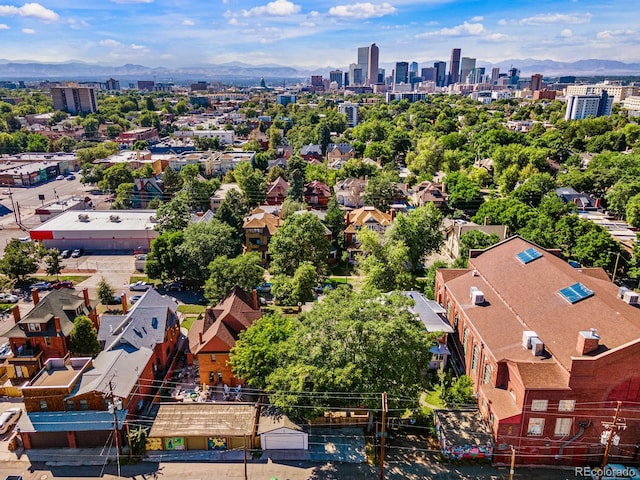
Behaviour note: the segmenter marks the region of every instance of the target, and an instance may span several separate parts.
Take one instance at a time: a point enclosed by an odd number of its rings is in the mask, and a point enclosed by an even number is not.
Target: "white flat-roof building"
[[[32,240],[41,242],[48,248],[56,248],[60,250],[81,248],[93,252],[118,252],[140,250],[148,251],[152,240],[157,238],[155,210],[119,210],[97,211],[93,210],[84,212],[72,211],[66,211],[31,230],[30,235]]]

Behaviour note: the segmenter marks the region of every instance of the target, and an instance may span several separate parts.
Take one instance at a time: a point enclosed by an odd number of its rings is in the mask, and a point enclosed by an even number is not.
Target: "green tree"
[[[147,257],[145,272],[150,278],[166,281],[172,281],[184,278],[184,269],[183,260],[179,254],[178,247],[181,246],[184,240],[184,233],[182,230],[174,231],[168,229],[151,242],[151,251]]]
[[[216,211],[215,217],[233,227],[236,231],[238,235],[243,235],[244,231],[242,227],[244,223],[244,218],[249,214],[249,208],[241,192],[238,189],[234,188],[228,191],[225,197]]]
[[[452,408],[460,407],[464,405],[474,404],[476,400],[473,389],[473,383],[470,377],[466,375],[461,375],[452,385],[443,392],[443,399],[447,406],[447,407]]]
[[[97,285],[97,294],[100,301],[103,305],[108,305],[113,298],[115,292],[114,288],[110,285],[104,277],[102,277]]]
[[[373,206],[379,210],[387,212],[393,203],[394,199],[398,193],[397,184],[398,179],[397,176],[391,173],[384,172],[370,179],[369,180],[365,188],[363,199],[365,205]]]
[[[444,180],[448,195],[448,203],[451,208],[463,210],[475,210],[482,203],[482,199],[479,186],[466,174],[462,172],[454,172],[447,175]]]
[[[69,335],[69,346],[70,350],[74,356],[95,356],[102,350],[97,335],[97,331],[91,320],[87,316],[81,315],[74,318],[74,325]]]
[[[499,237],[495,234],[488,234],[480,230],[471,230],[461,235],[460,240],[460,244],[459,255],[454,265],[455,268],[466,268],[468,264],[468,259],[470,250],[475,249],[483,249],[492,246],[500,241]]]
[[[272,237],[269,246],[269,253],[271,257],[271,264],[270,271],[275,274],[293,275],[300,264],[305,261],[311,262],[319,272],[324,271],[326,259],[329,252],[329,244],[325,228],[316,215],[306,212],[293,215],[286,219],[283,224]]]
[[[50,147],[50,140],[42,134],[36,133],[31,133],[28,138],[28,142],[26,151],[31,152],[48,152]]]
[[[102,180],[98,182],[98,186],[101,190],[115,193],[119,185],[127,183],[130,184],[134,181],[133,175],[127,163],[118,163],[108,168],[104,172]]]
[[[230,259],[225,256],[218,257],[208,265],[210,275],[205,284],[205,296],[211,305],[215,305],[223,299],[233,287],[238,286],[249,293],[264,281],[264,270],[260,264],[260,256],[257,252],[252,252]]]
[[[51,276],[55,275],[59,279],[59,275],[62,270],[62,264],[59,250],[53,248],[47,250],[44,259],[46,266],[46,273]]]
[[[167,232],[180,231],[185,229],[190,224],[191,216],[189,206],[185,198],[181,196],[176,196],[169,202],[161,204],[158,208],[156,214],[157,223],[155,229],[161,233]]]
[[[399,214],[396,219],[393,225],[388,231],[388,235],[391,240],[401,242],[408,247],[408,259],[410,263],[410,268],[414,273],[421,269],[421,263],[425,257],[439,250],[443,244],[444,240],[441,231],[442,213],[431,203],[426,206],[417,208],[406,214]]]
[[[425,387],[422,372],[427,367],[431,357],[429,350],[434,341],[424,327],[408,309],[411,302],[409,298],[397,294],[380,297],[377,292],[357,293],[345,288],[340,288],[328,294],[326,301],[316,303],[310,312],[302,314],[299,321],[292,324],[281,318],[255,322],[241,337],[231,355],[231,362],[235,374],[247,380],[250,385],[267,390],[272,403],[288,413],[311,418],[330,407],[350,408],[364,403],[366,409],[379,406],[379,392],[387,391],[390,399],[403,397],[402,408],[410,408],[404,400],[411,399],[417,406],[418,394]],[[361,397],[334,395],[329,399],[322,392],[361,392]],[[389,408],[397,407],[392,400]]]
[[[38,243],[30,241],[26,242],[21,242],[18,238],[10,239],[4,250],[4,255],[0,261],[0,272],[19,282],[29,275],[37,272],[39,266],[39,262],[42,257],[43,250]]]
[[[166,195],[170,197],[181,189],[184,183],[182,178],[174,169],[169,166],[167,166],[164,171],[162,177],[164,192]]]
[[[276,301],[283,305],[292,306],[312,300],[314,296],[314,288],[318,283],[318,274],[315,266],[310,262],[305,261],[300,264],[291,278],[285,275],[276,275],[272,280],[272,292]]]
[[[266,199],[266,193],[267,187],[264,176],[260,171],[253,168],[249,162],[241,162],[234,170],[234,175],[240,189],[244,195],[248,205],[253,206],[260,204]]]
[[[344,235],[344,231],[346,227],[345,212],[340,209],[336,198],[333,194],[328,202],[324,223],[331,232],[332,236],[332,244],[340,250],[343,250],[345,241]]]
[[[640,193],[630,197],[627,203],[626,210],[626,220],[632,227],[640,228]]]
[[[120,209],[120,210],[132,208],[133,204],[133,192],[136,185],[132,182],[128,183],[123,183],[118,185],[115,191],[115,199],[112,205],[112,209]]]

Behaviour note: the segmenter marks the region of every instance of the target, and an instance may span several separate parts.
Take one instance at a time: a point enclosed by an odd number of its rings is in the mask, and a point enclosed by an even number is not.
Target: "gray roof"
[[[408,309],[417,316],[423,324],[428,332],[434,332],[453,333],[453,329],[444,317],[445,311],[437,302],[429,300],[421,293],[417,291],[404,291],[404,295],[413,299],[416,304]]]
[[[77,431],[108,431],[113,429],[113,415],[107,411],[84,411],[62,412],[29,412],[21,417],[18,423],[18,426],[22,432],[54,432]],[[118,428],[122,430],[127,413],[127,410],[117,411],[118,424]]]

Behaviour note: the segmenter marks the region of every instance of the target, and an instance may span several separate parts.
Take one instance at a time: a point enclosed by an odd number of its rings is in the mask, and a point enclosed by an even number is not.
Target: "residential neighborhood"
[[[448,84],[440,84],[437,66],[402,80],[403,62],[397,62],[391,82],[379,77],[375,44],[364,48],[375,69],[352,64],[350,86],[341,74],[290,85],[231,86],[204,81],[187,85],[141,80],[122,89],[113,82],[38,81],[19,87],[0,81],[0,289],[0,407],[9,414],[0,441],[0,458],[26,470],[48,464],[41,458],[79,453],[117,469],[177,462],[211,462],[211,472],[225,464],[302,464],[313,470],[304,478],[332,478],[323,468],[370,470],[336,477],[389,478],[430,478],[434,469],[469,468],[477,478],[504,478],[515,468],[519,479],[568,469],[640,464],[640,378],[635,371],[640,339],[640,125],[625,100],[637,96],[637,80],[598,83],[583,93],[581,82],[498,73],[493,80],[465,56]],[[588,116],[579,102],[597,96],[599,106]]]

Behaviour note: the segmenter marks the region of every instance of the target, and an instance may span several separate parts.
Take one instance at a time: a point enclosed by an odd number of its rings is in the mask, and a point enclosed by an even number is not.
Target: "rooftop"
[[[33,387],[66,387],[71,385],[73,381],[91,362],[91,358],[73,358],[66,361],[60,358],[50,359],[45,363],[44,368],[31,380],[26,388]]]
[[[169,437],[184,436],[188,437],[201,436],[251,436],[254,431],[254,423],[256,415],[256,410],[254,404],[193,403],[180,403],[176,404],[161,404],[148,437]]]
[[[127,231],[136,230],[141,231],[148,230],[153,239],[156,235],[155,226],[155,210],[107,210],[103,211],[95,210],[83,212],[73,211],[67,211],[55,217],[32,229],[31,232],[66,231],[70,232],[91,230],[112,231]]]

